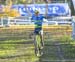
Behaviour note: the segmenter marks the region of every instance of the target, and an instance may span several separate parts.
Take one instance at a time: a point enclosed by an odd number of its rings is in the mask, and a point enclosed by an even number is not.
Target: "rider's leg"
[[[43,31],[40,30],[39,33],[40,38],[39,36],[40,40],[39,44],[40,43],[39,49],[40,55],[43,55],[43,49],[44,45],[43,38]]]
[[[41,44],[42,48],[44,46],[43,35],[43,30],[40,31],[40,32]]]

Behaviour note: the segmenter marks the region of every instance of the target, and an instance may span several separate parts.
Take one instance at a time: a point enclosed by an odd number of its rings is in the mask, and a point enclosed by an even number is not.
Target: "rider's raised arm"
[[[49,17],[47,16],[48,12],[48,0],[44,0],[45,4],[45,15],[44,13],[45,18]]]
[[[43,18],[43,21],[48,23],[48,20],[45,18]]]

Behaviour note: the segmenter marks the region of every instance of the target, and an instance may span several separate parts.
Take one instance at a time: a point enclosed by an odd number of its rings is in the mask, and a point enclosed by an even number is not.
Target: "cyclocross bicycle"
[[[41,56],[43,54],[43,50],[42,52],[44,46],[44,42],[42,40],[41,35],[41,31],[40,33],[36,35],[36,33],[34,39],[35,52],[36,56]]]

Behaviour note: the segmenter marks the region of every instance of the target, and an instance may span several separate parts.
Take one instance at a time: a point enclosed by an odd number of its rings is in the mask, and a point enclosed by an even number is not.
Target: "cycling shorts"
[[[35,28],[34,31],[35,34],[40,34],[40,32],[42,29],[42,27],[38,28]]]

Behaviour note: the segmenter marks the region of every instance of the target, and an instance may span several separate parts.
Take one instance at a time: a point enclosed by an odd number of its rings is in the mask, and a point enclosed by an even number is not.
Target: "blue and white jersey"
[[[35,27],[35,28],[39,28],[42,27],[43,20],[45,17],[41,15],[35,16],[37,15],[33,15],[31,19],[32,20],[34,21]]]

